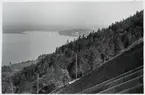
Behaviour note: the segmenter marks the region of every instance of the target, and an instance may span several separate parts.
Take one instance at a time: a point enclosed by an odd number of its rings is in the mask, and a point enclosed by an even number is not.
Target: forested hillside
[[[127,18],[127,19],[117,22],[114,23],[107,28],[98,29],[97,32],[92,31],[87,37],[85,36],[79,36],[77,40],[72,41],[60,47],[56,48],[56,50],[53,54],[42,55],[38,57],[39,61],[38,60],[37,64],[33,64],[30,66],[24,68],[24,69],[12,76],[13,84],[15,87],[15,93],[26,93],[24,92],[32,93],[36,93],[36,81],[38,74],[39,76],[39,86],[40,88],[44,86],[45,85],[51,86],[51,89],[48,89],[48,93],[54,89],[58,88],[60,86],[66,82],[70,81],[76,78],[76,66],[77,68],[77,78],[78,78],[94,70],[103,63],[116,55],[121,51],[125,49],[134,42],[143,37],[143,11],[139,11],[141,12],[136,12],[136,14]],[[3,93],[7,92],[3,89]],[[76,60],[77,62],[77,67],[76,64]]]

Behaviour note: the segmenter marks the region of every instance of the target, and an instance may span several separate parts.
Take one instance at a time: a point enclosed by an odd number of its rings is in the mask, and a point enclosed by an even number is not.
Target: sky
[[[16,27],[23,26],[41,26],[45,25],[50,26],[62,26],[60,25],[67,26],[82,26],[84,27],[86,26],[97,25],[95,26],[100,25],[107,26],[116,21],[119,21],[132,15],[136,13],[136,11],[139,11],[143,9],[143,5],[141,1],[120,2],[115,2],[111,1],[113,2],[7,2],[3,3],[3,26],[12,26]]]

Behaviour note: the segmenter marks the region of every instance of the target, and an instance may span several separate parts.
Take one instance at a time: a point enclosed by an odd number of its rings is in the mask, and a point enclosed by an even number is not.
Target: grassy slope
[[[134,43],[129,47],[127,49],[123,51],[118,55],[112,59],[106,62],[101,66],[99,67],[91,73],[85,76],[79,80],[72,84],[67,87],[61,91],[59,92],[62,93],[76,93],[93,86],[102,82],[106,80],[116,76],[120,74],[130,70],[138,66],[143,65],[143,39],[140,39]]]
[[[16,72],[21,70],[25,67],[27,67],[31,65],[32,64],[36,64],[37,62],[37,60],[32,60],[34,61],[29,61],[18,63],[13,64],[10,66],[3,66],[2,68],[3,72],[13,72],[11,71]],[[9,68],[11,69],[8,69]]]
[[[13,64],[12,67],[13,69],[19,71],[23,69],[23,68],[31,65],[32,64],[38,63],[36,61],[35,59],[35,61],[31,61],[25,62],[18,64],[20,63],[16,64]]]

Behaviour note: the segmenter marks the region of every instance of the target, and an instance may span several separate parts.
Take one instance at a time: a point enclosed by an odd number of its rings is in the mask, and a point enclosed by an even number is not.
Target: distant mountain
[[[86,36],[91,32],[94,30],[86,29],[73,29],[71,30],[67,30],[59,31],[60,36],[61,35],[72,36],[80,36],[85,35]]]
[[[141,12],[136,12],[136,14],[127,18],[127,19],[123,20],[119,22],[116,22],[106,28],[99,29],[95,32],[90,32],[88,36],[84,36],[84,35],[80,36],[75,40],[56,48],[56,51],[51,54],[42,55],[38,57],[39,61],[36,63],[24,68],[20,71],[14,74],[13,76],[9,77],[11,79],[15,89],[14,92],[17,93],[36,93],[37,89],[37,84],[38,74],[39,76],[39,90],[42,89],[40,92],[46,93],[50,93],[53,90],[58,89],[58,87],[61,87],[70,81],[71,81],[77,78],[83,78],[86,74],[90,73],[105,62],[111,59],[126,49],[136,41],[143,37],[143,11],[139,11]],[[4,85],[3,87],[3,93],[8,93]],[[71,32],[75,31],[75,34],[77,30],[70,30]],[[79,31],[83,31],[85,30],[81,30]]]
[[[84,27],[82,26],[73,26],[59,25],[43,25],[35,26],[21,25],[17,26],[9,25],[3,25],[3,33],[22,33],[26,31],[58,31],[73,30],[73,29],[76,30],[73,28],[77,28],[75,29],[82,31],[80,30]],[[92,25],[85,28],[89,29],[95,29],[97,28],[93,28],[96,26],[94,25]],[[101,27],[104,27],[102,26],[100,24],[100,28]],[[98,28],[99,26],[99,25],[96,25]],[[86,29],[83,30],[85,31]]]

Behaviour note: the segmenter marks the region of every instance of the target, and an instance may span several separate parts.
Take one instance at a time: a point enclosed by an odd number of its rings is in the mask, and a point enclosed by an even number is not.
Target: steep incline
[[[110,79],[126,72],[135,68],[139,66],[142,66],[143,64],[143,39],[140,39],[134,43],[129,47],[125,50],[123,51],[119,54],[110,60],[106,62],[91,73],[83,77],[79,80],[65,88],[61,91],[58,93],[78,93],[84,90],[93,86],[101,83],[108,80],[109,79]]]
[[[117,93],[117,92],[121,93],[125,93],[126,92],[126,88],[127,89],[141,85],[143,85],[143,77],[142,79],[143,71],[143,66],[140,66],[134,69],[124,73],[118,76],[103,82],[99,84],[85,90],[81,92],[78,93],[89,93],[87,94],[93,93],[91,94],[96,93]],[[136,80],[138,81],[135,83],[132,83],[132,80],[136,79],[140,78],[141,78],[141,81]],[[128,85],[129,81],[131,84],[132,85]],[[139,84],[136,85],[136,83],[139,83]],[[142,89],[142,91],[140,93],[144,91]],[[119,89],[116,88],[118,87]]]
[[[133,15],[121,21],[112,23],[111,25],[106,28],[104,28],[92,31],[87,37],[85,36],[80,36],[75,40],[71,42],[69,42],[57,48],[56,47],[56,51],[50,54],[43,54],[38,57],[39,61],[35,64],[33,64],[16,73],[11,77],[12,83],[16,89],[14,93],[25,93],[27,92],[32,93],[36,93],[39,88],[44,88],[42,87],[48,86],[48,88],[54,88],[50,90],[46,89],[46,93],[50,93],[53,90],[59,89],[58,87],[60,87],[66,83],[73,80],[77,78],[81,78],[81,79],[77,81],[61,91],[62,90],[58,90],[62,93],[77,93],[100,83],[107,80],[117,76],[125,72],[143,64],[143,42],[138,45],[136,44],[132,46],[129,46],[132,44],[136,41],[143,37],[143,11],[140,11]],[[37,80],[39,80],[39,85],[41,85],[37,88],[36,84],[38,83]],[[8,93],[4,89],[3,93]],[[2,87],[6,90],[8,88]],[[77,67],[76,65],[77,62]]]

